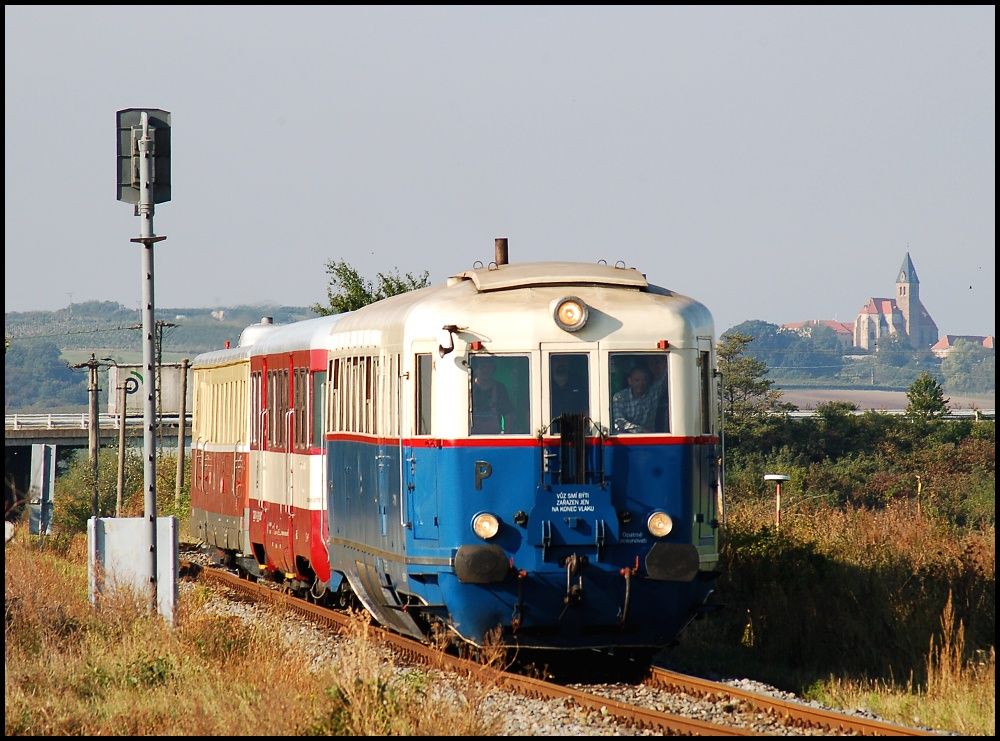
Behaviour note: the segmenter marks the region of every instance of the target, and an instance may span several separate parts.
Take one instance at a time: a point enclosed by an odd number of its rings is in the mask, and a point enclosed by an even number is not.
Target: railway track
[[[646,682],[650,686],[669,691],[678,691],[697,696],[723,695],[731,700],[750,705],[755,709],[781,718],[787,724],[807,729],[819,729],[835,735],[868,735],[923,736],[936,735],[929,732],[897,726],[874,720],[841,714],[775,698],[712,681],[679,673],[653,666]]]
[[[723,684],[653,667],[641,683],[643,699],[635,699],[634,687],[626,700],[618,699],[624,692],[607,685],[573,685],[545,680],[452,655],[432,646],[371,626],[366,634],[408,662],[463,675],[474,681],[532,698],[568,702],[647,733],[671,735],[935,735],[929,732],[897,726],[856,716],[848,716],[739,689]],[[303,600],[271,584],[253,582],[220,568],[206,568],[186,560],[182,565],[181,574],[223,586],[251,600],[269,603],[294,612],[339,633],[356,633],[356,618]],[[713,719],[707,720],[692,717],[662,710],[680,693],[691,698],[684,707],[701,705],[708,709],[697,711]]]

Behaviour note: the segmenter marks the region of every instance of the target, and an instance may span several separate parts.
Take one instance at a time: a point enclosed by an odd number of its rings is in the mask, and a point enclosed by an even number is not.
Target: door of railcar
[[[399,490],[399,475],[401,447],[398,406],[400,382],[397,355],[383,353],[372,358],[371,397],[373,431],[377,440],[376,470],[381,536],[390,538],[398,546],[398,535],[404,519],[400,509]]]
[[[541,413],[544,435],[558,437],[558,442],[547,444],[542,458],[548,484],[584,484],[598,479],[602,464],[600,446],[588,446],[588,439],[599,434],[599,415],[595,400],[599,398],[599,384],[600,376],[595,347],[583,346],[579,343],[541,343],[542,378],[541,393]]]
[[[289,532],[288,549],[292,563],[298,555],[307,560],[311,560],[309,545],[311,518],[309,498],[310,490],[310,447],[311,425],[310,414],[311,406],[308,359],[300,356],[292,371],[292,386],[288,428],[286,432],[288,468],[288,480],[287,493]]]
[[[695,519],[699,546],[711,546],[715,544],[718,525],[717,499],[720,495],[719,487],[720,483],[719,454],[717,445],[706,442],[699,447],[699,457],[697,473],[700,478],[698,489],[699,495],[696,506]],[[697,360],[698,390],[699,405],[698,416],[700,426],[699,433],[704,438],[714,439],[716,434],[715,415],[715,392],[714,369],[712,365],[712,337],[698,337]]]
[[[291,436],[290,430],[293,411],[290,407],[290,391],[289,362],[287,358],[281,358],[267,373],[267,449],[262,471],[262,491],[267,553],[274,566],[289,574],[293,569],[290,547],[292,527],[289,502]]]
[[[329,579],[328,546],[327,450],[325,436],[327,425],[327,371],[311,372],[310,409],[310,438],[308,444],[311,452],[318,449],[320,462],[319,476],[319,505],[320,511],[319,536],[323,556],[317,553],[317,544],[313,544],[314,568],[317,562],[324,564],[322,573],[316,570],[322,580]],[[317,493],[310,491],[311,497]]]
[[[541,343],[543,378],[541,398],[542,422],[548,434],[559,434],[561,418],[573,414],[581,415],[592,421],[585,433],[589,435],[596,432],[595,426],[600,418],[596,401],[599,397],[599,366],[594,347],[582,346],[578,343]]]
[[[253,544],[263,545],[265,537],[262,519],[262,507],[263,499],[262,480],[265,463],[267,421],[266,386],[262,370],[256,370],[251,373],[251,396],[252,402],[251,411],[252,421],[250,446],[251,466],[251,481],[248,491],[248,499],[246,535],[246,541],[243,546],[243,552],[247,554],[254,553]]]
[[[406,498],[405,511],[412,526],[413,539],[421,540],[437,540],[439,536],[437,459],[439,448],[434,437],[435,431],[433,419],[433,371],[437,350],[437,343],[424,346],[414,343],[414,368],[409,376],[404,399],[414,399],[412,435],[402,449],[404,484],[402,495]]]

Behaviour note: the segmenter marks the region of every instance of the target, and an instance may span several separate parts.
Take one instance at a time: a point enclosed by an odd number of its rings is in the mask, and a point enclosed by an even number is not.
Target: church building
[[[907,252],[896,280],[896,293],[894,298],[872,297],[867,299],[854,324],[854,346],[873,351],[881,338],[896,335],[906,339],[909,345],[916,349],[926,349],[937,342],[939,335],[937,326],[921,302],[919,294],[919,281],[909,254]]]

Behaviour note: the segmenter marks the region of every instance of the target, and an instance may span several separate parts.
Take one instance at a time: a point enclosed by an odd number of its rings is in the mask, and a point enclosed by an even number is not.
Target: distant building
[[[867,299],[854,323],[853,338],[854,346],[870,350],[875,349],[881,338],[895,335],[905,339],[911,347],[918,349],[928,348],[938,340],[938,327],[920,301],[919,292],[919,281],[908,251],[897,277],[895,298],[872,297]]]
[[[826,327],[833,331],[840,345],[845,349],[849,349],[853,344],[854,325],[850,323],[840,322],[833,320],[807,320],[807,321],[787,323],[780,326],[782,331],[793,331],[804,337],[810,337],[815,327]]]
[[[948,335],[943,335],[931,348],[932,353],[940,358],[945,358],[954,350],[954,346],[957,341],[962,340],[978,345],[991,350],[995,350],[994,343],[994,336],[949,335]]]

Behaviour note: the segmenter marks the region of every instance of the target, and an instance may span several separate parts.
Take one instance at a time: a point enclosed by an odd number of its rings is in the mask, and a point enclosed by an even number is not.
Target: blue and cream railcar
[[[651,284],[637,271],[598,264],[524,263],[467,271],[449,279],[446,285],[410,292],[341,316],[311,342],[327,352],[324,424],[330,588],[353,592],[382,624],[412,635],[426,635],[434,624],[445,626],[468,642],[483,644],[491,633],[510,644],[539,648],[660,647],[672,641],[712,592],[717,561],[717,447],[713,328],[709,311],[696,301]],[[573,372],[572,402],[557,382],[567,370]]]

